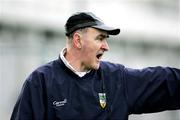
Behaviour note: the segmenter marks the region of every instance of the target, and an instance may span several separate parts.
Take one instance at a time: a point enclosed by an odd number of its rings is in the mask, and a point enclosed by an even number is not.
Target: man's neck
[[[77,50],[68,49],[67,50],[64,56],[71,66],[75,69],[77,69],[75,70],[81,72],[85,72],[88,70],[84,70],[81,64],[80,58],[81,60],[81,58],[78,52],[75,51]]]
[[[72,57],[70,50],[69,52],[67,52],[67,48],[65,48],[61,51],[61,55],[60,56],[65,65],[76,74],[81,77],[85,75],[87,73],[91,71],[84,71],[77,67],[76,68],[76,64],[78,67],[78,65],[77,61],[79,60],[74,58],[76,57]]]

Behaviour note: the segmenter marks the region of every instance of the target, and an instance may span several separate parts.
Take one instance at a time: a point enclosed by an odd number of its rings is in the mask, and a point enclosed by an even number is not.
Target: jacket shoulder
[[[125,66],[121,64],[109,62],[107,61],[102,61],[100,66],[103,70],[112,71],[112,72],[115,71],[120,71],[118,70],[123,71],[125,67]]]
[[[28,76],[27,80],[32,82],[36,81],[37,83],[37,79],[43,80],[44,79],[48,80],[50,78],[55,74],[61,69],[57,69],[58,66],[56,65],[58,64],[56,60],[52,61],[43,65],[42,65],[38,67]]]

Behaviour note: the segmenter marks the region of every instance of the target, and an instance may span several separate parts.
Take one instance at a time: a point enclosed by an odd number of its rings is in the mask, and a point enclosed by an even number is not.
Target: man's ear
[[[76,31],[73,35],[73,46],[74,44],[75,48],[79,48],[80,50],[81,46],[81,34],[80,34],[77,32]]]

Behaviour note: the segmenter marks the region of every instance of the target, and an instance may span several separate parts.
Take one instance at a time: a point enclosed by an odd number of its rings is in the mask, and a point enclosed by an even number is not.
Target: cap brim
[[[118,35],[120,33],[120,29],[107,26],[104,24],[99,25],[91,26],[94,28],[101,29],[99,30],[105,31],[110,35]]]

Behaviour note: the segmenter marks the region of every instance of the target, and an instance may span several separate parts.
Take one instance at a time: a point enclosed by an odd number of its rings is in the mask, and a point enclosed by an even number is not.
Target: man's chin
[[[89,66],[88,70],[98,70],[100,66],[100,62],[96,62],[96,63],[90,65],[92,66]]]
[[[100,66],[100,62],[98,63],[95,65],[94,65],[93,69],[96,70],[98,70]]]

